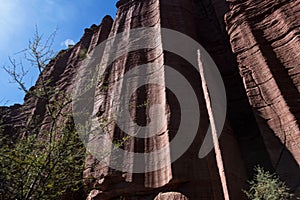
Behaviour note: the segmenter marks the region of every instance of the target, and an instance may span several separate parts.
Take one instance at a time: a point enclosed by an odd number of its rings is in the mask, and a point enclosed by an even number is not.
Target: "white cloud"
[[[71,39],[67,39],[61,43],[61,46],[65,45],[66,49],[67,47],[68,49],[69,45],[75,45],[75,42]]]

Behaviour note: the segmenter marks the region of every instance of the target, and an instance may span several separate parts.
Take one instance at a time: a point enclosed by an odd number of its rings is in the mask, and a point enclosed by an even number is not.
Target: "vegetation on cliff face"
[[[33,39],[29,44],[29,48],[25,51],[25,59],[29,62],[31,67],[35,67],[40,71],[39,84],[34,90],[27,90],[23,79],[26,74],[26,69],[21,65],[17,65],[14,59],[10,59],[12,66],[4,68],[23,91],[40,101],[45,102],[45,112],[42,120],[36,115],[28,115],[26,123],[19,130],[18,135],[18,139],[14,140],[1,129],[0,134],[0,200],[59,199],[66,194],[71,199],[82,198],[84,187],[82,173],[84,169],[85,148],[75,131],[74,124],[70,113],[65,111],[70,107],[70,97],[65,94],[61,94],[50,85],[51,80],[47,80],[43,75],[43,71],[53,55],[51,48],[52,41],[54,36],[53,34],[43,43],[42,37],[36,32]]]
[[[84,165],[84,149],[71,124],[67,124],[62,131],[43,134],[44,139],[37,135],[33,135],[23,136],[15,142],[11,142],[8,137],[1,136],[0,163],[1,167],[0,176],[1,183],[0,188],[0,199],[7,200],[12,199],[16,200],[17,199],[23,200],[30,199],[56,199],[68,192],[74,192],[82,189],[82,173]]]
[[[286,200],[291,199],[295,196],[289,193],[289,189],[285,184],[284,182],[280,181],[280,179],[276,175],[264,170],[262,167],[257,166],[255,169],[255,175],[253,180],[249,181],[250,187],[248,191],[244,191],[247,196],[250,200]]]

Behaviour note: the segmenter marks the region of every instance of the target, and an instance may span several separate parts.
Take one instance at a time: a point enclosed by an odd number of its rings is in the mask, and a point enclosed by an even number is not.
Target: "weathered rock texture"
[[[120,32],[128,33],[132,29],[140,27],[158,27],[158,36],[160,27],[169,28],[185,34],[200,42],[213,58],[219,69],[223,78],[227,92],[228,106],[227,120],[220,141],[228,184],[231,199],[244,199],[241,189],[245,187],[247,178],[251,175],[253,167],[258,163],[271,170],[276,170],[280,175],[293,189],[300,185],[299,164],[300,160],[299,143],[299,91],[300,87],[299,68],[299,22],[300,8],[299,1],[249,0],[243,2],[233,1],[229,4],[223,0],[122,0],[117,3],[118,10],[115,20],[107,16],[99,26],[94,25],[86,30],[80,42],[70,49],[60,52],[58,56],[50,62],[32,90],[41,85],[41,77],[51,80],[50,85],[55,87],[57,92],[51,98],[65,100],[66,94],[71,94],[76,82],[76,73],[84,68],[83,64],[86,53],[90,53],[98,44]],[[111,117],[112,101],[111,92],[116,88],[112,83],[120,78],[129,70],[139,65],[151,62],[159,63],[162,67],[158,69],[159,86],[152,85],[141,88],[132,95],[131,117],[140,125],[146,125],[151,120],[160,121],[146,117],[152,104],[161,103],[165,105],[168,118],[164,123],[164,130],[158,135],[145,139],[128,138],[122,146],[124,150],[132,152],[148,152],[169,144],[176,134],[180,120],[180,106],[174,94],[163,87],[170,79],[163,64],[170,66],[178,71],[190,82],[196,93],[199,103],[201,115],[197,136],[187,152],[175,162],[157,171],[142,173],[119,172],[97,163],[93,155],[86,158],[86,169],[83,173],[85,177],[94,177],[93,181],[87,182],[90,189],[88,199],[117,199],[121,197],[125,199],[196,199],[214,199],[218,200],[223,198],[221,185],[213,151],[203,159],[198,159],[198,153],[209,125],[199,75],[192,66],[179,56],[163,50],[165,44],[153,37],[154,48],[134,51],[120,57],[113,62],[95,89],[95,100],[86,106],[101,120]],[[45,110],[48,103],[27,94],[24,104],[0,108],[1,118],[6,127],[5,132],[13,135],[33,118],[39,122],[46,122]],[[109,128],[111,137],[117,140],[127,136],[113,123]],[[119,90],[125,92],[128,85],[124,83],[120,86]],[[135,166],[135,161],[132,157],[129,163],[129,168]],[[63,111],[71,113],[72,107],[67,106]],[[226,12],[226,25],[223,18]],[[128,35],[124,34],[124,42]],[[147,106],[140,106],[146,102]],[[153,158],[154,162],[160,158]],[[189,52],[196,55],[198,52]]]
[[[112,115],[111,111],[112,103],[110,95],[115,87],[113,83],[131,68],[144,63],[155,62],[172,66],[187,78],[197,93],[200,103],[200,111],[204,116],[200,123],[200,127],[195,141],[184,155],[171,165],[156,171],[142,174],[124,173],[118,173],[106,166],[98,165],[85,171],[86,176],[92,175],[99,180],[98,183],[90,183],[101,190],[90,199],[110,199],[124,196],[130,199],[150,199],[160,191],[168,190],[180,192],[190,199],[222,199],[222,191],[213,152],[203,159],[198,159],[198,152],[208,127],[207,115],[203,98],[201,92],[199,75],[186,61],[168,52],[163,52],[164,44],[158,41],[155,49],[131,52],[113,63],[108,76],[99,84],[99,88],[108,82],[107,94],[102,90],[96,93],[97,95],[94,108],[96,113],[101,113],[100,118],[108,118]],[[226,40],[211,3],[207,1],[204,5],[190,1],[171,1],[146,0],[142,1],[118,2],[119,9],[111,31],[111,36],[121,32],[128,33],[131,29],[139,27],[156,26],[173,29],[182,32],[199,41],[205,41],[209,51],[215,55],[220,64],[220,68],[226,73],[231,73],[231,68],[235,67],[234,59],[225,61],[220,54],[230,57],[230,47]],[[138,139],[130,138],[124,145],[124,150],[132,152],[147,152],[152,149],[158,149],[168,144],[175,135],[180,121],[179,105],[173,94],[163,88],[149,87],[140,90],[141,94],[133,94],[133,102],[136,106],[131,111],[135,120],[142,125],[151,119],[144,118],[145,114],[151,105],[157,103],[165,103],[169,110],[170,120],[165,124],[166,130],[162,134],[146,139]],[[244,168],[237,142],[229,125],[227,124],[221,139],[226,169],[232,199],[241,199],[241,187],[245,180]],[[163,86],[170,78],[162,66],[161,68],[159,84]],[[117,139],[125,136],[114,125],[111,131],[112,137]],[[148,104],[145,110],[138,108],[145,100]],[[224,51],[217,54],[218,49],[212,45],[218,44]],[[135,166],[135,159],[131,158],[129,169]],[[89,157],[86,164],[93,166],[93,158]],[[126,90],[129,86],[124,83],[119,90]],[[209,30],[200,28],[207,26]],[[155,162],[160,158],[153,158]],[[157,42],[155,37],[152,42]],[[160,162],[168,162],[167,159]],[[210,36],[212,30],[214,35]],[[191,53],[196,55],[196,51]]]
[[[254,1],[250,0],[243,2],[235,1],[231,2],[231,10],[226,16],[226,22],[229,36],[233,51],[237,58],[240,74],[242,77],[250,103],[254,111],[257,122],[273,166],[280,176],[285,181],[294,188],[300,184],[299,168],[300,160],[299,136],[300,97],[299,93],[300,89],[300,70],[299,72],[300,56],[299,48],[300,46],[300,1],[286,1],[282,0],[278,1]]]

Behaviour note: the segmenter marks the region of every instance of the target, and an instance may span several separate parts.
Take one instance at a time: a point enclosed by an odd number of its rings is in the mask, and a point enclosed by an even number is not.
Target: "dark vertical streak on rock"
[[[231,2],[231,10],[226,17],[226,22],[232,48],[237,58],[239,68],[250,103],[255,113],[257,121],[273,165],[273,166],[282,179],[286,181],[293,189],[300,185],[299,166],[300,161],[299,154],[300,150],[299,145],[299,135],[300,131],[299,126],[299,104],[300,100],[299,89],[299,74],[297,71],[299,68],[299,32],[300,4],[298,0],[292,1],[287,1],[283,0],[277,1],[272,0],[268,1],[251,1],[241,2]]]

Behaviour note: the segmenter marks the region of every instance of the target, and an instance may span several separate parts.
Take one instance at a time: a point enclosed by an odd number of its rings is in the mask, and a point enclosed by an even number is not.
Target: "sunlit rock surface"
[[[300,160],[299,139],[299,91],[300,87],[299,68],[300,41],[299,43],[300,7],[299,0],[289,1],[262,0],[232,1],[228,2],[221,0],[122,0],[117,3],[118,11],[114,20],[107,15],[99,25],[93,25],[85,31],[83,37],[75,46],[61,52],[48,64],[32,91],[39,87],[43,78],[51,81],[48,84],[56,89],[49,102],[27,95],[23,104],[10,107],[0,107],[1,121],[7,125],[4,132],[13,136],[30,122],[48,122],[45,115],[46,105],[58,100],[67,102],[67,96],[71,96],[77,81],[77,72],[85,70],[85,58],[105,40],[123,32],[124,36],[120,43],[126,44],[130,30],[143,27],[156,27],[157,32],[147,41],[153,48],[136,50],[121,56],[114,61],[99,81],[93,92],[93,101],[88,103],[87,107],[100,121],[112,117],[113,101],[112,91],[126,91],[129,87],[134,86],[136,82],[119,84],[117,89],[114,83],[131,69],[140,65],[154,62],[161,66],[156,69],[158,84],[140,88],[132,94],[130,110],[131,118],[138,124],[142,126],[151,122],[163,124],[162,132],[145,139],[137,139],[122,132],[114,122],[108,128],[110,136],[116,141],[127,138],[121,146],[125,151],[143,153],[158,150],[169,144],[176,135],[181,120],[179,104],[175,94],[164,87],[171,79],[164,65],[168,65],[175,69],[187,79],[193,88],[199,101],[199,110],[201,117],[196,137],[193,143],[183,155],[173,163],[169,163],[174,149],[170,149],[164,160],[159,157],[150,158],[155,162],[159,162],[165,166],[158,170],[142,173],[131,173],[136,165],[135,158],[124,157],[123,163],[128,163],[125,172],[113,170],[108,165],[98,164],[96,159],[90,154],[86,159],[86,168],[83,172],[88,188],[88,200],[104,199],[117,199],[121,197],[127,200],[146,199],[166,200],[171,199],[185,200],[212,199],[223,199],[222,188],[217,169],[214,151],[210,152],[205,158],[199,159],[198,154],[209,125],[199,74],[188,62],[179,56],[164,50],[164,43],[158,39],[161,35],[160,28],[167,28],[184,33],[198,42],[206,49],[214,60],[223,78],[227,94],[227,116],[220,140],[228,186],[231,199],[245,199],[241,190],[246,188],[246,181],[252,174],[253,167],[259,164],[272,171],[276,171],[280,176],[293,190],[300,186],[299,164]],[[167,118],[158,117],[153,119],[148,116],[150,106],[160,103],[164,105]],[[114,49],[106,43],[106,52],[98,55],[103,59],[108,58]],[[72,113],[72,103],[64,108],[65,113]],[[40,130],[47,130],[47,123],[44,123]],[[152,70],[145,68],[146,72]],[[197,52],[189,52],[196,55]]]

